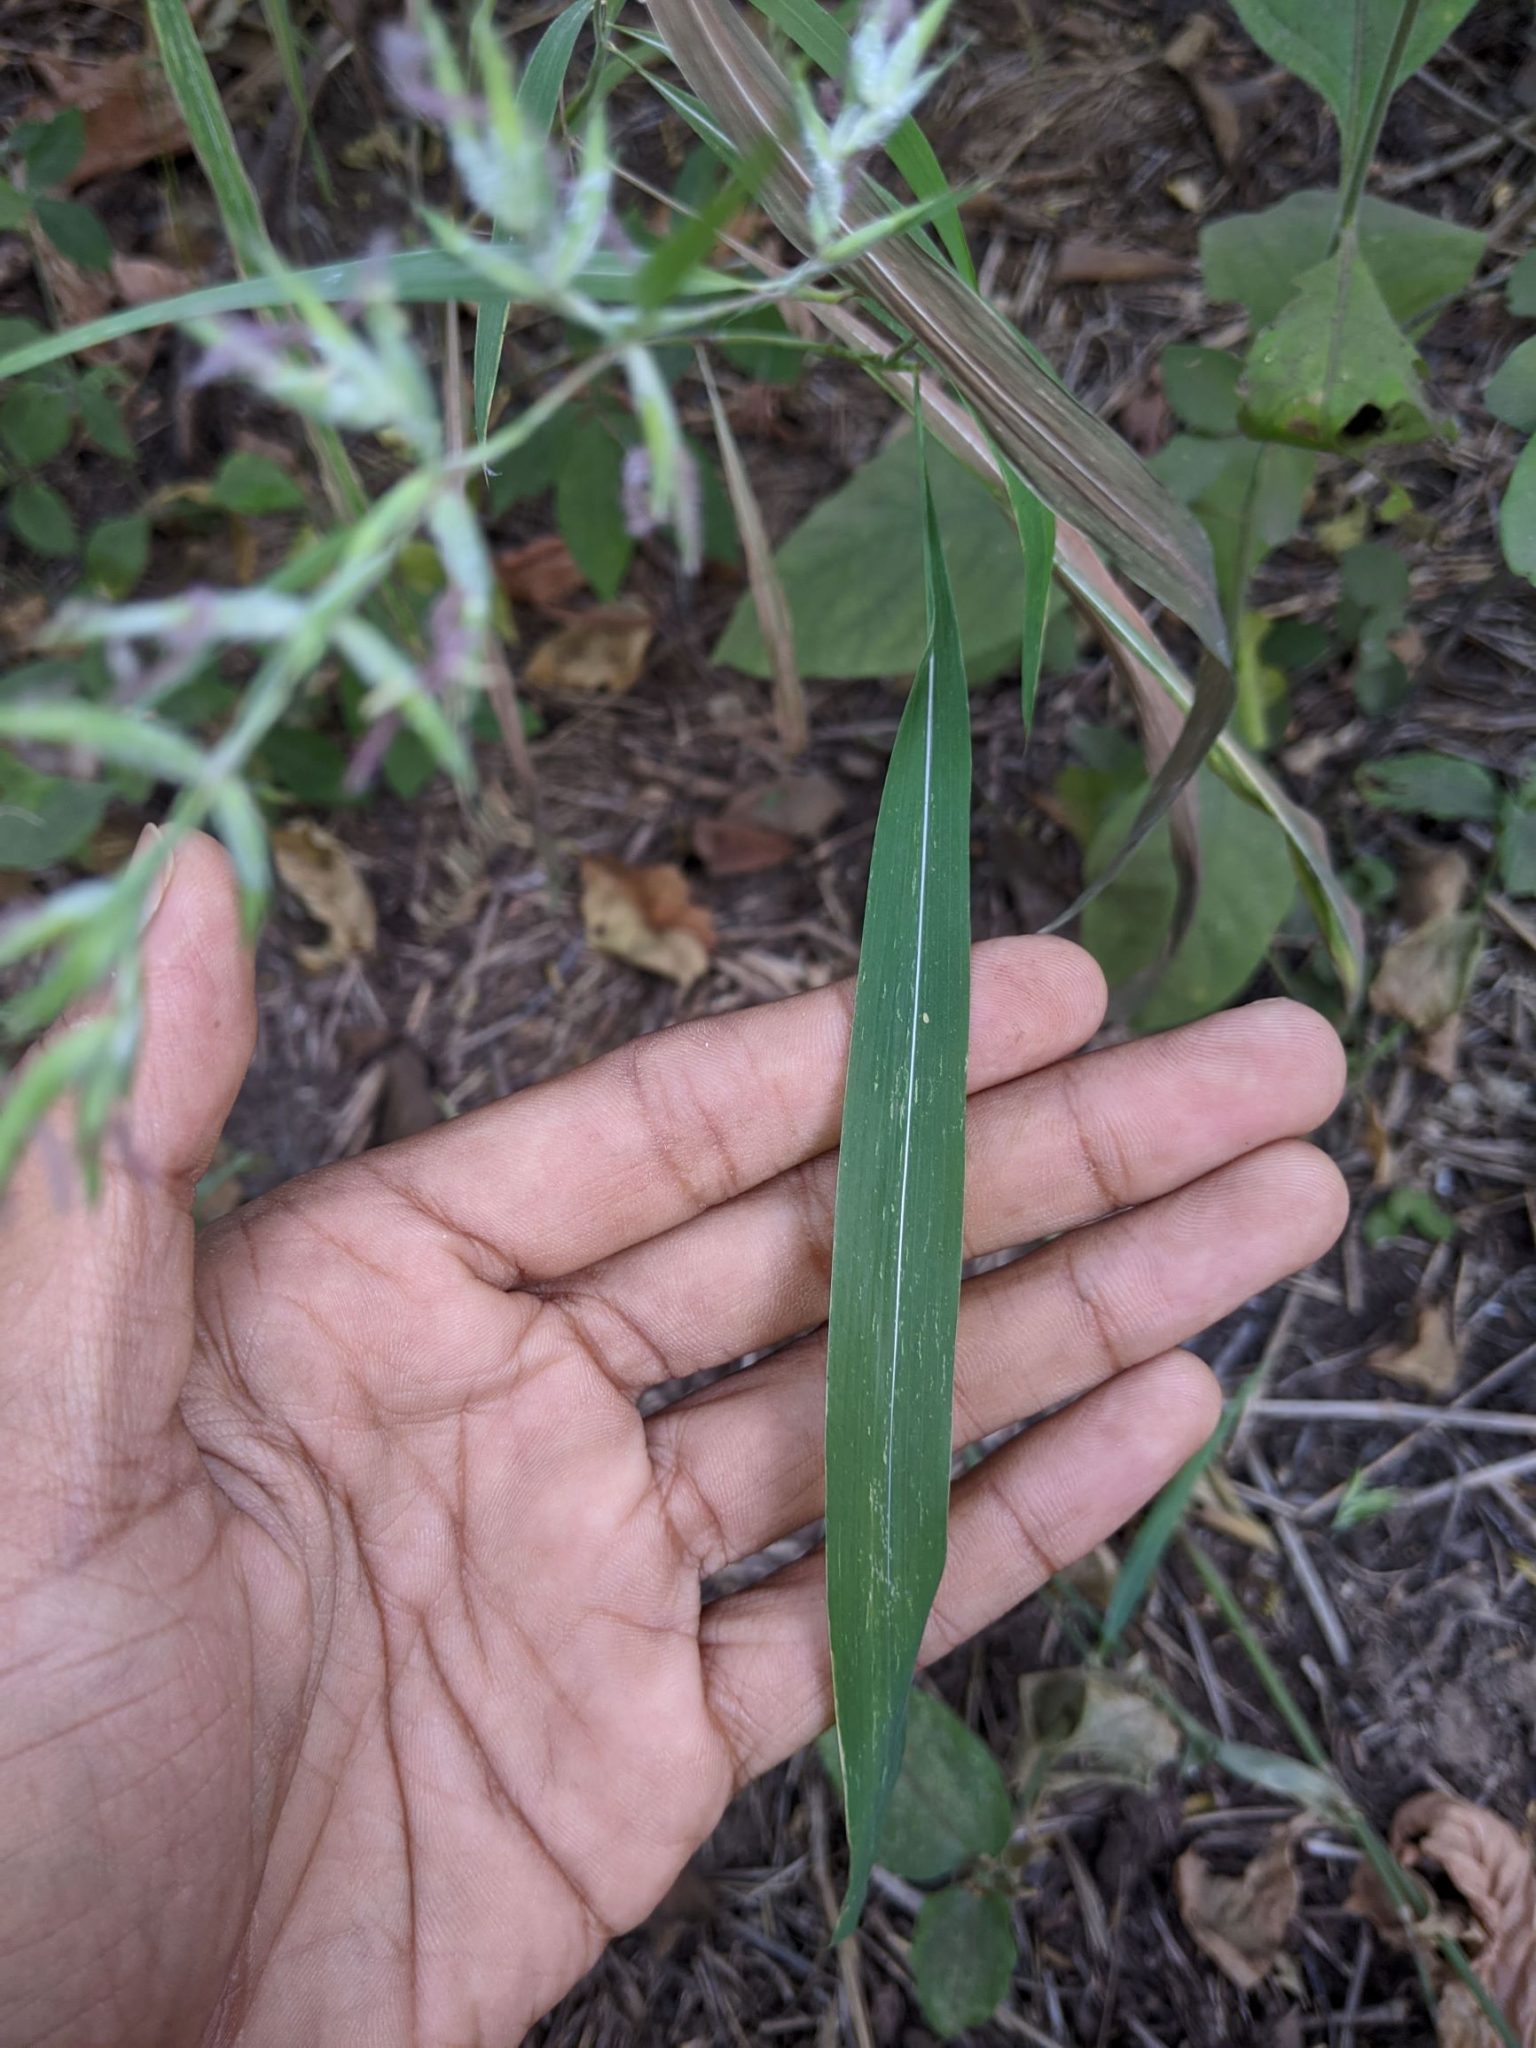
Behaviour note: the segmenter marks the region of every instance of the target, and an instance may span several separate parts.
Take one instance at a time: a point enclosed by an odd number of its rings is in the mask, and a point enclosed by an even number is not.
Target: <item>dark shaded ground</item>
[[[1197,1519],[1349,1789],[1383,1827],[1409,1791],[1442,1784],[1522,1824],[1536,1792],[1536,1512],[1531,1439],[1338,1419],[1328,1404],[1417,1397],[1365,1364],[1428,1308],[1443,1308],[1457,1337],[1459,1401],[1536,1414],[1536,917],[1495,901],[1452,1081],[1422,1073],[1375,1019],[1350,1026],[1355,1085],[1325,1138],[1361,1199],[1344,1244],[1319,1268],[1251,1303],[1200,1344],[1230,1386],[1267,1354],[1269,1396],[1317,1402],[1314,1419],[1260,1417]],[[550,880],[498,759],[473,815],[440,788],[412,808],[389,799],[330,821],[356,854],[381,911],[375,956],[316,980],[296,963],[304,918],[286,905],[262,948],[262,1048],[229,1134],[246,1191],[356,1149],[376,1133],[385,1078],[377,1049],[404,1042],[440,1113],[460,1114],[662,1025],[819,985],[854,965],[870,834],[900,702],[882,686],[811,686],[812,766],[838,783],[845,807],[822,841],[784,868],[732,881],[691,871],[720,928],[711,969],[687,996],[587,949],[569,874]],[[960,2],[971,48],[948,76],[928,124],[947,167],[989,181],[968,215],[986,289],[1049,351],[1075,390],[1149,450],[1169,432],[1155,361],[1169,340],[1234,338],[1234,320],[1203,303],[1194,253],[1199,220],[1329,180],[1334,138],[1315,98],[1265,67],[1226,15],[1207,72],[1227,93],[1242,139],[1230,167],[1218,159],[1208,118],[1158,52],[1191,11],[1177,4],[1006,8]],[[1528,8],[1485,0],[1429,72],[1399,95],[1380,152],[1375,189],[1492,232],[1479,283],[1433,330],[1426,354],[1460,438],[1384,462],[1431,515],[1412,548],[1418,688],[1395,721],[1362,720],[1339,673],[1303,688],[1279,759],[1341,854],[1382,851],[1401,867],[1423,844],[1353,794],[1356,765],[1389,748],[1436,745],[1512,772],[1536,732],[1532,595],[1501,572],[1490,512],[1515,450],[1478,395],[1513,338],[1499,285],[1530,233],[1536,55]],[[1107,2048],[1429,2041],[1411,1966],[1342,1908],[1356,1854],[1344,1833],[1319,1823],[1302,1842],[1303,1902],[1282,1967],[1254,1994],[1239,1993],[1191,1943],[1171,1895],[1172,1860],[1196,1837],[1249,1854],[1284,1810],[1210,1771],[1141,1794],[1090,1786],[1020,1817],[1020,1967],[1010,2001],[973,2039]],[[827,1952],[822,1880],[829,1796],[817,1763],[802,1755],[742,1797],[653,1922],[619,1944],[537,2033],[546,2048],[778,2041],[926,2044],[906,1965],[915,1898],[899,1881],[878,1884],[848,1979]],[[631,579],[657,621],[647,674],[622,702],[551,710],[534,750],[547,830],[569,863],[587,853],[690,862],[693,823],[783,771],[761,687],[712,669],[707,653],[736,591],[720,577],[687,594],[658,550]],[[1074,721],[1126,721],[1104,663],[1091,657],[1048,693],[1027,761],[1008,684],[977,693],[974,917],[978,937],[1041,924],[1075,892],[1078,857],[1048,794]],[[734,387],[730,402],[776,535],[879,445],[889,411],[855,372],[818,366],[788,393]],[[1133,1639],[1149,1670],[1208,1726],[1275,1750],[1295,1747],[1184,1560],[1165,1567]],[[1016,1742],[1019,1674],[1078,1661],[1058,1604],[1039,1599],[941,1666],[934,1681],[1004,1755]],[[255,167],[280,240],[316,257],[365,241],[384,180],[344,173],[340,217],[317,207],[279,112]],[[1461,1227],[1442,1247],[1406,1237],[1371,1251],[1360,1233],[1385,1132],[1399,1183],[1430,1187]],[[210,396],[188,417],[163,359],[150,386],[165,432],[147,443],[151,483],[186,472],[192,448],[229,441],[245,424],[234,401]],[[1259,594],[1268,609],[1323,620],[1337,601],[1335,564],[1303,540],[1268,565]],[[350,63],[331,73],[316,118],[336,148],[377,122],[368,74]],[[1387,1454],[1398,1505],[1345,1534],[1330,1528],[1331,1498],[1358,1468]],[[101,210],[142,247],[164,232],[148,174],[107,183]],[[1053,279],[1069,247],[1079,270],[1111,247],[1172,259],[1160,276],[1061,285]],[[674,144],[646,99],[618,97],[620,145],[641,160]],[[1325,469],[1313,521],[1347,505],[1361,479],[1343,462]],[[7,30],[33,48],[44,22],[21,4]],[[1442,831],[1484,869],[1487,832]],[[509,543],[548,525],[542,506],[505,523]],[[117,48],[123,22],[95,15],[96,50]]]

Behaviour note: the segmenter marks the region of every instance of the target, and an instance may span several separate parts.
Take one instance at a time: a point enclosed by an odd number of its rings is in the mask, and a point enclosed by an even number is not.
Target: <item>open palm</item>
[[[510,2043],[663,1894],[739,1786],[814,1736],[831,1716],[819,1559],[712,1602],[704,1581],[820,1513],[823,1315],[848,990],[683,1027],[435,1132],[286,1186],[193,1240],[188,1200],[249,1057],[254,1004],[222,856],[191,841],[145,936],[149,1026],[127,1135],[98,1210],[60,1197],[60,1139],[40,1140],[0,1221],[0,1414],[7,1478],[0,1544],[0,2042]],[[1069,1064],[1100,1019],[1103,986],[1088,957],[1061,941],[1015,940],[978,948],[974,971],[967,1235],[971,1252],[1053,1241],[964,1288],[957,1373],[956,1442],[1064,1403],[955,1488],[949,1562],[926,1647],[940,1655],[1121,1524],[1201,1440],[1215,1416],[1214,1383],[1177,1342],[1325,1247],[1341,1224],[1344,1193],[1328,1161],[1293,1139],[1331,1109],[1342,1074],[1334,1038],[1308,1011],[1273,1003]],[[790,1340],[764,1362],[644,1419],[645,1389]]]

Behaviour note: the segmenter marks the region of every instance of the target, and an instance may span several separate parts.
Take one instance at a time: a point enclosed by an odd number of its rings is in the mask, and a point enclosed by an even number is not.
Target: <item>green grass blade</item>
[[[336,195],[322,147],[311,123],[307,93],[305,88],[299,39],[288,0],[262,0],[262,11],[277,54],[284,79],[323,197],[334,207]]]
[[[546,29],[531,57],[518,91],[519,104],[545,134],[552,132],[562,87],[578,38],[592,10],[593,0],[572,0]]]
[[[1011,463],[999,458],[999,465],[1025,562],[1020,665],[1021,709],[1026,738],[1033,727],[1055,552],[1056,517],[1026,484]]]
[[[592,10],[593,0],[573,0],[551,23],[540,40],[518,87],[518,102],[534,124],[546,135],[552,130],[566,73],[579,36]],[[472,373],[474,422],[477,438],[483,439],[487,433],[512,302],[506,298],[484,297],[477,306]]]
[[[247,175],[210,70],[184,0],[147,0],[147,12],[171,91],[186,124],[193,148],[212,190],[240,268],[254,267],[269,244],[257,195]]]
[[[1116,1578],[1103,1618],[1098,1647],[1101,1659],[1111,1655],[1142,1602],[1160,1563],[1181,1527],[1195,1489],[1205,1472],[1224,1454],[1252,1394],[1259,1385],[1266,1369],[1263,1365],[1247,1377],[1226,1403],[1215,1431],[1170,1480],[1147,1511]]]
[[[861,1909],[883,1817],[903,1756],[906,1704],[921,1639],[945,1559],[949,1489],[953,1355],[960,1277],[969,966],[970,729],[965,673],[953,601],[925,477],[924,510],[931,640],[907,701],[888,769],[875,837],[857,986],[837,1186],[827,1370],[827,1579],[832,1668],[851,1862],[839,1933],[846,1933]]]
[[[886,143],[886,152],[919,201],[940,202],[933,223],[957,271],[973,287],[977,279],[954,196],[931,145],[913,117],[908,117]],[[813,0],[753,0],[760,10],[832,79],[842,81],[847,67],[849,37],[831,13]]]

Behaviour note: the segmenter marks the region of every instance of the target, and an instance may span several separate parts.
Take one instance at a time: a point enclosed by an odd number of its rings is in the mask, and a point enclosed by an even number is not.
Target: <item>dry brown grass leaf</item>
[[[1464,856],[1447,849],[1417,863],[1404,880],[1401,905],[1412,927],[1387,948],[1369,994],[1373,1010],[1405,1020],[1419,1037],[1418,1063],[1447,1082],[1454,1080],[1460,1010],[1473,984],[1483,947],[1482,919],[1477,912],[1461,909],[1470,881],[1470,870]]]
[[[135,51],[100,63],[38,52],[31,60],[50,89],[51,98],[36,101],[25,110],[29,118],[46,120],[66,107],[80,109],[86,126],[83,152],[67,182],[71,190],[105,174],[129,170],[159,155],[177,152],[188,146],[187,130],[160,68],[147,53]]]
[[[272,835],[274,860],[279,877],[311,917],[324,927],[327,935],[322,945],[299,945],[294,956],[307,971],[315,974],[372,952],[377,939],[377,916],[372,896],[348,849],[331,833],[311,819],[297,819],[276,829]]]
[[[627,692],[640,677],[653,631],[650,615],[634,605],[599,607],[577,618],[539,646],[527,665],[525,679],[532,688],[579,695],[618,695]]]
[[[1290,1829],[1281,1829],[1236,1877],[1214,1872],[1199,1846],[1186,1850],[1175,1863],[1175,1891],[1183,1919],[1196,1944],[1242,1990],[1251,1991],[1271,1973],[1283,1952],[1287,1930],[1299,1907],[1299,1886],[1293,1863]]]
[[[1060,247],[1053,268],[1053,281],[1060,284],[1137,282],[1181,275],[1189,268],[1183,259],[1164,250],[1123,248],[1082,238],[1068,238]]]
[[[1478,1978],[1525,2048],[1536,2048],[1536,1870],[1529,1845],[1500,1816],[1455,1796],[1432,1790],[1410,1799],[1396,1812],[1390,1832],[1391,1847],[1406,1870],[1442,1872],[1465,1906],[1442,1908],[1436,1919],[1470,1950]],[[1434,1965],[1439,1984],[1437,2040],[1440,2048],[1500,2048],[1499,2037],[1483,2015],[1474,1994],[1437,1958]],[[1404,1933],[1396,1913],[1363,1864],[1346,1903],[1396,1943]]]
[[[499,550],[496,556],[496,573],[502,589],[511,601],[544,608],[561,604],[584,588],[587,582],[563,538],[550,533],[519,547]]]
[[[597,949],[688,988],[705,972],[715,941],[715,929],[711,913],[693,900],[686,877],[673,863],[636,866],[614,858],[594,857],[582,861],[582,916],[588,942]]]
[[[1419,1309],[1415,1336],[1410,1342],[1384,1345],[1371,1352],[1366,1362],[1371,1370],[1402,1384],[1442,1398],[1454,1392],[1460,1373],[1459,1355],[1447,1308],[1441,1304],[1430,1304]]]

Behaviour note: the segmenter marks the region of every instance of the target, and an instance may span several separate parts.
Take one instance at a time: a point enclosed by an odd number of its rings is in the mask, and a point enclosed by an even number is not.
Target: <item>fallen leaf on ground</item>
[[[1446,1307],[1437,1303],[1419,1309],[1415,1336],[1410,1343],[1385,1345],[1371,1352],[1367,1361],[1371,1370],[1403,1384],[1442,1397],[1454,1390],[1459,1376],[1459,1358]]]
[[[716,939],[711,913],[692,899],[686,876],[671,863],[635,866],[614,858],[596,857],[582,861],[582,914],[587,940],[597,949],[689,988],[704,972]]]
[[[1238,1988],[1252,1991],[1269,1975],[1283,1951],[1287,1930],[1299,1906],[1299,1887],[1292,1858],[1290,1829],[1281,1829],[1236,1877],[1214,1872],[1199,1847],[1188,1848],[1175,1862],[1175,1891],[1183,1919],[1194,1941]]]
[[[1147,249],[1137,250],[1102,244],[1082,238],[1070,238],[1062,243],[1053,268],[1053,280],[1059,284],[1135,282],[1184,274],[1187,266],[1183,259],[1166,251]]]
[[[772,830],[728,814],[717,818],[696,820],[692,833],[694,849],[705,866],[717,876],[736,876],[765,871],[784,864],[800,850],[797,841],[784,832]]]
[[[631,605],[596,608],[569,624],[540,645],[528,663],[525,679],[530,687],[577,694],[618,695],[628,691],[639,678],[652,635],[652,622],[646,613]]]
[[[1173,1722],[1144,1694],[1108,1675],[1087,1669],[1022,1674],[1019,1685],[1022,1730],[1012,1769],[1016,1786],[1037,1780],[1041,1762],[1049,1760],[1051,1782],[1056,1788],[1097,1783],[1132,1784],[1145,1790],[1180,1753],[1184,1742]]]
[[[1417,865],[1403,885],[1403,909],[1412,921],[1410,929],[1387,948],[1369,994],[1372,1009],[1407,1022],[1419,1038],[1418,1063],[1445,1080],[1454,1079],[1460,1010],[1471,988],[1482,952],[1482,920],[1476,912],[1461,910],[1471,875],[1464,857],[1449,850]]]
[[[181,294],[195,287],[199,281],[197,275],[187,267],[155,257],[114,254],[110,272],[118,298],[124,306],[138,307]]]
[[[377,936],[377,918],[373,899],[347,848],[335,836],[312,820],[300,819],[277,828],[271,836],[277,874],[310,916],[327,929],[324,944],[296,946],[296,958],[306,970],[314,974],[372,952]]]
[[[1436,1869],[1445,1876],[1465,1906],[1437,1907],[1438,1922],[1466,1945],[1483,1988],[1503,2012],[1523,2048],[1536,2048],[1536,1872],[1529,1847],[1506,1820],[1474,1804],[1436,1790],[1411,1797],[1397,1812],[1389,1834],[1392,1850],[1407,1870]],[[1474,1996],[1436,1955],[1430,1962],[1438,1981],[1438,2048],[1499,2048],[1498,2036],[1483,2016]],[[1400,1945],[1404,1937],[1401,1918],[1366,1864],[1361,1863],[1345,1905],[1366,1918],[1389,1940]]]
[[[85,137],[83,151],[65,183],[70,190],[105,174],[130,170],[154,157],[183,149],[189,142],[185,125],[159,65],[139,51],[98,63],[39,52],[29,59],[50,88],[51,100],[38,100],[25,110],[29,118],[47,120],[64,108],[77,107],[84,117]]]
[[[504,592],[510,600],[544,608],[560,604],[585,587],[586,580],[564,540],[557,535],[545,535],[520,547],[498,550],[496,557],[496,574]]]
[[[726,816],[810,842],[820,839],[843,811],[847,799],[834,779],[818,772],[785,777],[760,788],[742,793],[730,802]]]
[[[110,273],[86,268],[66,258],[45,234],[33,237],[33,256],[62,324],[68,326],[84,324],[98,319],[111,307],[114,295]]]

